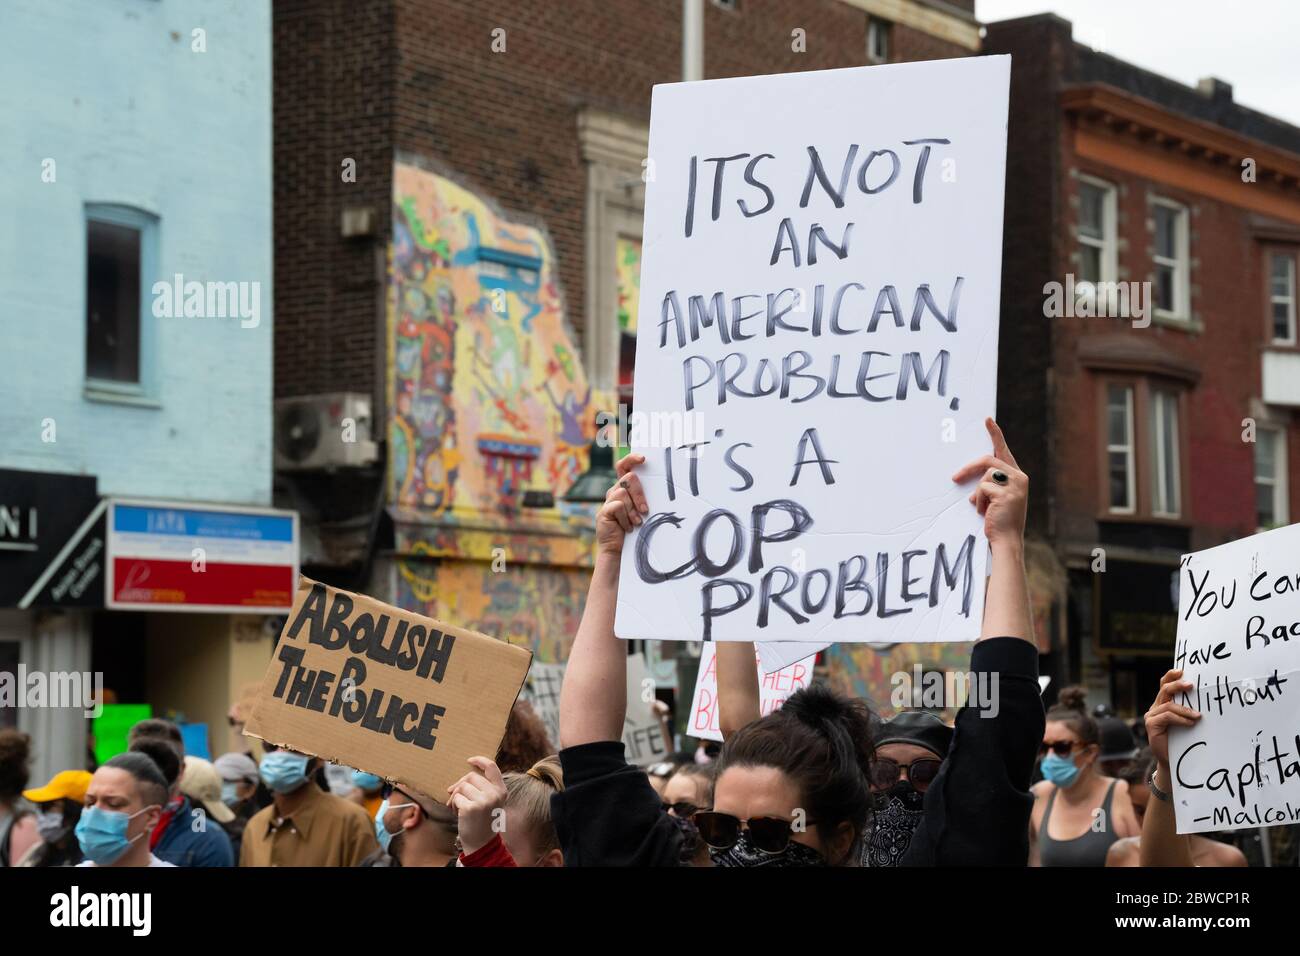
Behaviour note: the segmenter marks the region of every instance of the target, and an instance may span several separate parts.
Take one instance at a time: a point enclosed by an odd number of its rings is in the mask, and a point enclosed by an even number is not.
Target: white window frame
[[[1150,393],[1151,408],[1152,462],[1153,485],[1152,490],[1152,515],[1161,518],[1179,518],[1181,514],[1181,472],[1180,468],[1181,448],[1179,397],[1176,392],[1153,388]],[[1172,411],[1173,441],[1174,454],[1172,461],[1165,459],[1165,433],[1169,423],[1162,411],[1167,408]],[[1166,500],[1166,488],[1172,488],[1173,502]]]
[[[1172,268],[1174,273],[1173,293],[1174,299],[1172,310],[1156,308],[1156,315],[1164,318],[1181,322],[1190,322],[1190,208],[1184,204],[1162,197],[1155,197],[1152,202],[1153,206],[1172,210],[1176,213],[1175,254],[1173,258],[1162,256],[1156,251],[1159,237],[1155,211],[1152,211],[1152,255],[1154,267],[1164,266]]]
[[[1268,319],[1270,341],[1275,345],[1297,345],[1297,316],[1296,311],[1297,281],[1296,258],[1294,254],[1274,250],[1269,253],[1268,261],[1269,305]],[[1289,281],[1289,294],[1279,296],[1273,292],[1273,272],[1274,264],[1280,260],[1288,265]],[[1290,334],[1286,337],[1280,338],[1275,335],[1274,306],[1284,303],[1287,307],[1287,323]]]
[[[1110,182],[1088,175],[1080,175],[1078,179],[1080,186],[1087,185],[1103,191],[1102,214],[1103,218],[1101,239],[1085,236],[1081,229],[1083,201],[1082,187],[1079,191],[1079,225],[1076,229],[1079,245],[1101,250],[1099,256],[1101,272],[1098,282],[1117,282],[1118,264],[1117,187]],[[1083,282],[1081,278],[1075,287]],[[1083,260],[1080,255],[1080,267]]]
[[[1136,495],[1136,460],[1135,415],[1136,390],[1133,384],[1112,382],[1107,384],[1105,407],[1106,411],[1105,423],[1106,451],[1106,485],[1107,507],[1110,514],[1135,515],[1137,506]],[[1114,453],[1124,453],[1127,459],[1126,476],[1126,488],[1127,506],[1116,506],[1110,499],[1110,456]],[[1114,444],[1110,442],[1111,389],[1121,389],[1125,396],[1126,444]]]
[[[1254,464],[1255,470],[1255,485],[1271,485],[1273,490],[1273,500],[1275,524],[1268,527],[1280,527],[1289,524],[1289,488],[1287,462],[1287,431],[1282,427],[1261,426],[1256,436],[1257,446],[1260,437],[1266,434],[1273,436],[1276,442],[1274,449],[1275,474],[1267,478],[1263,478],[1258,471],[1258,455]],[[1257,530],[1262,531],[1267,529],[1261,526]]]

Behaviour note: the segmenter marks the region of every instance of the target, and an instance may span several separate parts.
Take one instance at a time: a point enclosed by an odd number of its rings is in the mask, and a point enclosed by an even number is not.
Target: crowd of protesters
[[[333,793],[321,758],[274,747],[222,754],[213,763],[187,753],[177,725],[155,718],[134,725],[124,751],[93,770],[66,769],[42,785],[29,787],[30,739],[16,730],[0,731],[0,867],[88,866],[819,866],[1012,865],[1073,866],[1246,865],[1242,851],[1217,840],[1175,833],[1167,737],[1171,726],[1191,726],[1200,716],[1174,699],[1185,685],[1178,670],[1168,672],[1138,734],[1117,717],[1089,715],[1079,688],[1066,688],[1044,714],[1025,578],[1023,541],[1028,484],[995,423],[988,422],[994,450],[952,476],[957,483],[979,478],[969,501],[983,518],[992,558],[981,635],[971,654],[970,672],[991,677],[1000,699],[995,713],[964,706],[951,726],[928,711],[904,711],[882,721],[866,705],[815,683],[762,717],[752,644],[723,643],[717,653],[720,722],[725,743],[643,770],[626,762],[623,744],[627,648],[613,633],[622,541],[649,513],[632,454],[617,464],[618,480],[597,516],[597,555],[586,606],[560,695],[559,741],[552,741],[526,701],[516,703],[498,754],[474,757],[447,793],[425,794],[358,769],[346,794]]]

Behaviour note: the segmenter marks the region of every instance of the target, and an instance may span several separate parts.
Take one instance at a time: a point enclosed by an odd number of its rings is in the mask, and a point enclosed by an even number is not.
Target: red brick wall
[[[373,392],[376,383],[377,281],[374,244],[367,240],[340,240],[340,218],[343,207],[371,205],[380,215],[379,237],[386,237],[390,197],[394,43],[392,6],[385,0],[276,0],[273,9],[274,51],[273,55],[275,312],[275,396],[346,390]],[[346,157],[356,160],[356,183],[343,183],[341,164]]]

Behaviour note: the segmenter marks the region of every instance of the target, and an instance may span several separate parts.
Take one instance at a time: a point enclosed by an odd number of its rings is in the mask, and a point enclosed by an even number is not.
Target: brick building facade
[[[1096,698],[1131,716],[1144,711],[1170,661],[1176,618],[1176,571],[1179,556],[1293,520],[1300,498],[1287,480],[1300,466],[1300,354],[1296,345],[1296,278],[1300,257],[1300,129],[1233,103],[1230,86],[1212,78],[1193,89],[1074,43],[1069,22],[1045,15],[989,24],[982,52],[1012,54],[999,400],[1000,416],[1023,466],[1034,478],[1030,533],[1048,543],[1068,574],[1068,597],[1055,621],[1050,669],[1059,684],[1082,679]],[[1149,293],[1147,315],[1137,314],[1140,298],[1112,317],[1052,314],[1051,283],[1101,303],[1105,283],[1136,283]]]
[[[304,566],[307,572],[534,647],[540,661],[563,660],[580,614],[590,561],[590,517],[564,505],[537,508],[539,491],[560,499],[585,464],[596,411],[613,406],[630,373],[624,345],[634,333],[643,172],[652,85],[682,76],[682,4],[676,0],[569,0],[553,3],[433,0],[277,0],[274,6],[275,197],[277,306],[275,395],[282,406],[304,396],[349,392],[368,398],[378,452],[369,464],[332,470],[282,467],[276,488],[304,514]],[[711,78],[970,55],[980,44],[972,0],[705,0],[704,77]],[[878,696],[884,676],[920,661],[928,667],[965,666],[965,649],[932,646],[877,653],[859,647],[836,651],[831,673],[853,692]],[[676,684],[676,666],[655,671],[661,686]]]

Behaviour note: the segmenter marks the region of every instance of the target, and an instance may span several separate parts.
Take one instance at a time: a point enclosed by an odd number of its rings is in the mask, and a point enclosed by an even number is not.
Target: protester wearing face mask
[[[36,826],[41,841],[32,847],[16,865],[22,867],[64,867],[77,865],[83,858],[74,830],[79,820],[82,806],[92,776],[89,772],[78,770],[59,771],[44,787],[23,791],[24,798],[35,807]]]
[[[990,545],[991,565],[980,638],[971,654],[971,674],[996,694],[996,707],[964,705],[951,732],[935,718],[919,713],[899,716],[893,730],[877,727],[886,742],[872,764],[873,800],[877,817],[866,843],[863,863],[870,865],[1024,865],[1029,857],[1028,826],[1034,802],[1029,790],[1044,723],[1024,569],[1024,531],[1028,479],[1019,469],[997,424],[986,422],[995,454],[970,463],[952,477],[959,482],[983,476],[969,500],[985,518],[985,533]],[[718,719],[725,739],[759,717],[759,691],[752,643],[724,642],[717,647]]]
[[[208,811],[181,792],[180,780],[184,764],[171,741],[162,737],[142,736],[137,735],[129,750],[147,755],[161,771],[167,784],[169,797],[164,806],[155,829],[149,838],[150,850],[160,858],[179,867],[230,867],[235,865],[234,850],[228,835],[215,821],[207,822]]]
[[[1031,864],[1045,866],[1104,866],[1109,848],[1118,839],[1139,835],[1139,829],[1125,782],[1101,775],[1097,766],[1100,735],[1096,721],[1085,710],[1086,691],[1076,686],[1062,689],[1057,703],[1048,711],[1041,749],[1041,769],[1044,779],[1033,787],[1035,802],[1030,824]]]
[[[906,711],[880,723],[875,733],[875,754],[871,768],[871,785],[874,809],[870,831],[864,844],[863,865],[878,867],[898,866],[906,853],[914,833],[924,818],[924,795],[938,775],[952,739],[953,729],[933,714],[922,711]]]
[[[239,866],[356,866],[377,849],[374,825],[366,811],[354,803],[324,791],[312,778],[320,768],[321,759],[269,746],[259,765],[260,777],[273,795],[273,802],[252,817],[244,829]]]
[[[680,765],[668,779],[661,794],[664,810],[681,831],[683,837],[682,858],[683,865],[702,866],[712,866],[708,847],[701,838],[694,817],[697,812],[713,810],[714,779],[716,768],[714,764],[701,764],[689,763]]]
[[[127,752],[111,758],[96,770],[87,788],[83,809],[75,829],[75,836],[86,859],[77,866],[86,867],[174,867],[150,852],[149,839],[169,798],[169,784],[158,766],[144,752]]]
[[[235,858],[239,858],[243,832],[249,820],[261,809],[271,803],[271,794],[261,783],[257,763],[244,752],[230,752],[219,756],[213,765],[221,778],[222,800],[231,810],[235,817],[225,826],[232,842]]]
[[[354,769],[352,773],[353,790],[347,795],[347,799],[363,808],[373,822],[384,798],[382,792],[385,782],[382,778],[372,773]]]
[[[365,867],[444,867],[454,865],[458,854],[456,846],[457,831],[454,811],[423,794],[406,787],[386,784],[383,788],[383,798],[375,817],[374,826],[380,849],[368,855],[359,865]]]

